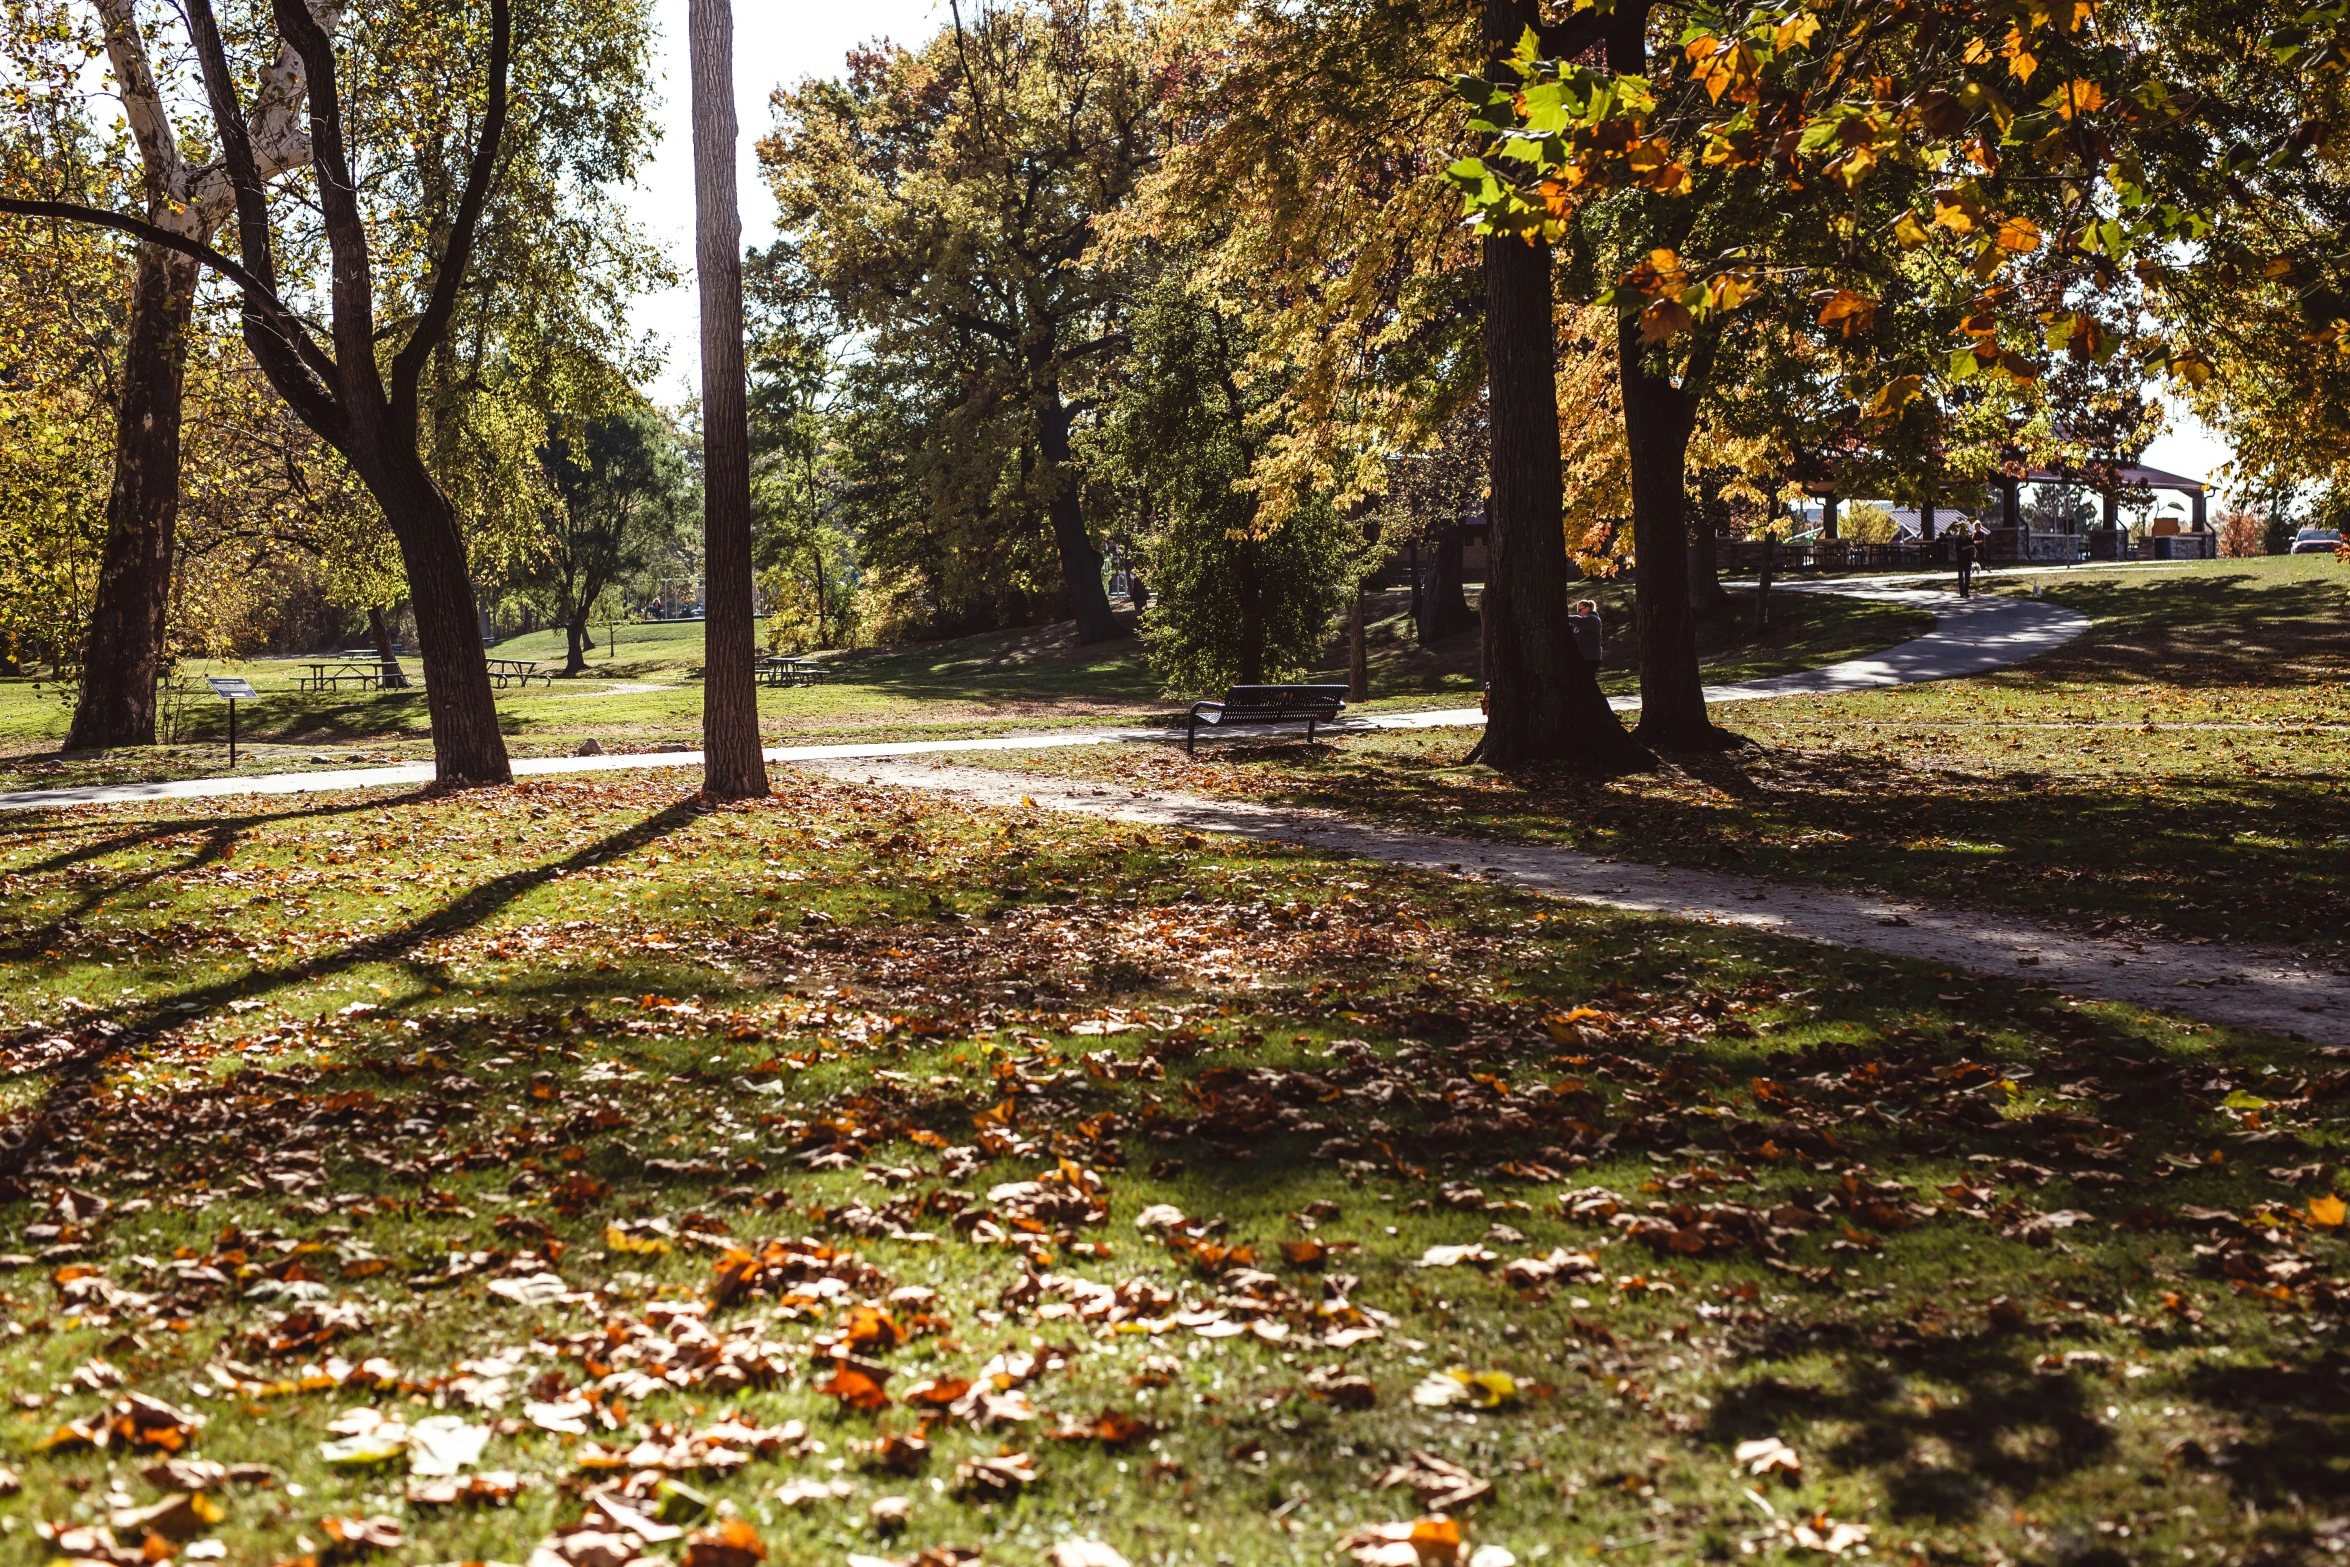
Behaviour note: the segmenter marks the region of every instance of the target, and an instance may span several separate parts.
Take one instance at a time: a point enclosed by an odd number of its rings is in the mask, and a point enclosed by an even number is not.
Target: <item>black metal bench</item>
[[[1313,742],[1316,725],[1333,721],[1344,710],[1347,687],[1342,684],[1283,684],[1279,685],[1237,685],[1230,688],[1222,702],[1204,701],[1192,705],[1187,720],[1186,743],[1187,754],[1195,751],[1197,734],[1202,725],[1259,724],[1304,721],[1309,745]]]

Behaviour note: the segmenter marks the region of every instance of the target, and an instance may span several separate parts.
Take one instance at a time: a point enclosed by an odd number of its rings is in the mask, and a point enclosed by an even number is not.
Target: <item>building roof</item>
[[[2126,486],[2142,486],[2147,488],[2180,490],[2192,493],[2203,491],[2206,487],[2204,481],[2142,465],[2124,465],[2119,470],[2120,482]],[[2089,481],[2080,474],[2035,470],[2026,475],[2026,482],[2087,485]]]

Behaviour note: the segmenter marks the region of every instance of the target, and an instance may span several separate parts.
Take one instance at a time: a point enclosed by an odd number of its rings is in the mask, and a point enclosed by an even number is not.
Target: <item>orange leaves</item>
[[[1448,1567],[1466,1559],[1465,1539],[1459,1522],[1441,1513],[1409,1521],[1361,1526],[1341,1537],[1337,1544],[1360,1567]]]
[[[885,1352],[901,1345],[906,1339],[906,1332],[889,1313],[876,1307],[860,1305],[851,1310],[845,1330],[845,1343],[858,1352]]]
[[[1773,34],[1772,47],[1775,52],[1783,53],[1790,49],[1805,46],[1818,33],[1820,25],[1817,16],[1808,10],[1798,12],[1779,24]]]
[[[117,1441],[131,1448],[151,1448],[174,1454],[183,1450],[202,1424],[201,1418],[143,1394],[133,1393],[101,1414],[66,1423],[34,1447],[41,1452],[88,1445],[102,1449]]]
[[[883,1367],[864,1368],[844,1360],[837,1363],[833,1376],[817,1388],[819,1392],[838,1399],[844,1407],[868,1413],[876,1412],[892,1403],[882,1384],[889,1372]]]
[[[2042,242],[2042,234],[2036,224],[2021,216],[2007,217],[1999,223],[1995,236],[1995,242],[1998,250],[2011,254],[2028,254],[2038,249]]]
[[[962,1400],[970,1391],[972,1384],[968,1379],[953,1377],[927,1379],[913,1384],[904,1390],[903,1401],[909,1405],[919,1405],[934,1408],[946,1408]]]
[[[1053,1440],[1066,1442],[1095,1441],[1109,1448],[1125,1447],[1152,1435],[1159,1428],[1128,1413],[1105,1408],[1091,1421],[1072,1421],[1049,1433]]]
[[[2053,108],[2061,119],[2068,120],[2097,111],[2105,102],[2104,89],[2097,83],[2086,79],[2076,78],[2063,85],[2045,101],[2046,106]]]
[[[689,1536],[682,1567],[753,1567],[767,1558],[767,1549],[757,1531],[741,1518],[729,1518]]]
[[[2326,1195],[2311,1200],[2307,1206],[2307,1217],[2312,1224],[2326,1228],[2342,1228],[2350,1218],[2350,1205],[2338,1196]]]
[[[609,1191],[607,1184],[581,1171],[573,1171],[554,1184],[548,1194],[549,1202],[565,1218],[577,1218],[604,1199]]]
[[[1813,297],[1822,305],[1817,323],[1824,328],[1833,328],[1848,340],[1856,331],[1865,333],[1873,327],[1877,302],[1850,289],[1840,288],[1832,291],[1825,291]]]
[[[1708,34],[1689,41],[1684,50],[1692,79],[1704,87],[1711,101],[1718,103],[1727,95],[1735,103],[1750,103],[1756,99],[1761,62],[1746,40],[1727,41]],[[1816,32],[1817,22],[1810,24]]]

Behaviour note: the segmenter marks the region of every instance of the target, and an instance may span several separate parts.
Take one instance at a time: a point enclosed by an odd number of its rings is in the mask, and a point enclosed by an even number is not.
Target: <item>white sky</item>
[[[839,73],[852,45],[882,35],[913,45],[949,21],[946,0],[735,0],[737,112],[742,134],[738,153],[745,243],[764,245],[773,239],[775,208],[758,176],[752,145],[769,127],[768,95],[778,86]],[[683,39],[687,0],[657,0],[666,97],[661,117],[664,135],[652,165],[633,193],[630,205],[651,239],[664,246],[687,283],[679,289],[640,297],[631,315],[635,328],[657,334],[667,346],[667,370],[654,395],[673,404],[698,393],[699,362],[696,294],[692,285],[693,221],[688,62]],[[2203,480],[2228,456],[2225,448],[2192,417],[2173,407],[2171,432],[2151,444],[2142,460],[2148,465]]]
[[[881,35],[913,45],[950,20],[944,0],[734,0],[739,185],[745,241],[762,247],[773,238],[775,207],[758,175],[753,146],[770,128],[769,94],[777,87],[841,72],[850,47]],[[686,282],[682,288],[639,297],[631,316],[636,330],[654,332],[668,345],[667,373],[653,394],[663,402],[677,402],[699,393],[697,298],[692,281],[694,219],[689,105],[690,73],[685,36],[686,0],[656,0],[665,100],[660,119],[664,134],[651,166],[634,191],[630,206],[651,239],[662,245]]]

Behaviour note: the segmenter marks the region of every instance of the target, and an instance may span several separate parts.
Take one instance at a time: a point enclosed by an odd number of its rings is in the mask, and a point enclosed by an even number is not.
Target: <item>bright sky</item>
[[[881,35],[912,45],[950,20],[945,0],[735,0],[736,78],[741,202],[746,243],[765,245],[773,236],[774,207],[758,177],[752,146],[769,128],[768,94],[777,86],[840,72],[850,46]],[[655,160],[632,197],[634,214],[655,241],[665,246],[687,283],[679,289],[640,298],[632,314],[636,329],[656,333],[666,343],[668,371],[654,395],[671,403],[699,393],[697,299],[692,283],[693,221],[688,59],[685,46],[686,0],[658,0],[665,78],[664,136]],[[2228,456],[2224,447],[2192,417],[2174,407],[2171,432],[2153,443],[2143,457],[2148,465],[2202,480]]]
[[[950,20],[943,0],[734,0],[735,56],[741,205],[746,243],[764,245],[772,239],[775,207],[758,177],[753,144],[770,129],[769,95],[777,86],[840,73],[850,47],[881,35],[913,45]],[[668,372],[654,395],[671,403],[699,393],[697,298],[692,281],[694,223],[689,105],[690,71],[685,32],[687,0],[657,0],[666,101],[661,118],[664,134],[653,163],[633,195],[633,212],[650,237],[665,247],[686,286],[639,299],[632,315],[637,331],[657,333],[668,345]]]

